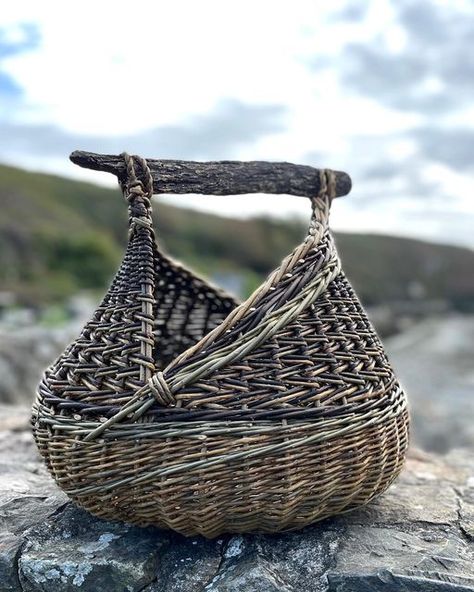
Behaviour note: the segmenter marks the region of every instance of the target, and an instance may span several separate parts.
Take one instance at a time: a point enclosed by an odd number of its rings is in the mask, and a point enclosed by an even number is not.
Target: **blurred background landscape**
[[[220,3],[147,3],[115,15],[113,27],[102,27],[108,18],[106,6],[85,2],[78,8],[45,1],[40,8],[31,1],[3,8],[0,26],[0,404],[29,406],[43,368],[74,338],[99,301],[121,259],[126,239],[126,206],[111,175],[77,169],[67,159],[74,148],[115,154],[125,150],[156,158],[282,160],[348,171],[355,184],[351,194],[334,202],[331,221],[344,268],[381,336],[409,397],[414,419],[414,441],[423,448],[443,452],[458,446],[474,447],[474,132],[474,64],[469,54],[474,31],[474,5],[470,2],[403,1],[341,2],[296,2],[285,8],[274,3],[241,3],[231,16]],[[309,217],[308,200],[287,196],[215,196],[156,196],[154,217],[159,241],[168,252],[244,299],[303,237]]]

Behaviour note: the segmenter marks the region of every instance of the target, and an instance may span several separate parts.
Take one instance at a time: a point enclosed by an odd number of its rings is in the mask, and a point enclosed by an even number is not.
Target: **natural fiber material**
[[[383,348],[343,272],[327,225],[335,178],[329,170],[322,173],[321,193],[312,200],[312,218],[307,237],[282,263],[255,293],[242,304],[165,256],[156,246],[151,214],[152,180],[145,160],[124,155],[128,171],[122,187],[129,206],[129,241],[123,262],[106,296],[80,336],[44,374],[33,409],[32,426],[37,445],[58,485],[79,505],[104,518],[173,529],[189,536],[198,533],[211,537],[225,532],[274,531],[298,528],[325,517],[363,505],[387,488],[401,470],[407,446],[408,417],[405,397],[384,354]]]

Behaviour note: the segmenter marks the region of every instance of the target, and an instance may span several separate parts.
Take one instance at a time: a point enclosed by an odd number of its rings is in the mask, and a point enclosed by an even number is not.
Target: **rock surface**
[[[474,315],[453,315],[437,319],[426,319],[396,336],[385,341],[386,348],[390,359],[407,393],[411,407],[413,441],[424,449],[443,453],[453,448],[474,448],[474,369],[473,365],[474,353]]]
[[[139,592],[278,592],[402,592],[474,591],[474,461],[467,452],[456,451],[443,458],[413,451],[402,476],[387,493],[371,504],[355,512],[328,520],[299,532],[271,535],[227,536],[211,541],[200,538],[186,538],[151,528],[143,529],[96,519],[71,504],[50,479],[37,456],[27,425],[29,410],[3,406],[0,410],[0,591],[45,592]]]
[[[62,352],[66,345],[76,337],[80,329],[76,323],[59,328],[54,328],[41,327],[34,325],[30,327],[17,329],[7,329],[0,327],[0,403],[10,403],[14,404],[29,403],[33,401],[36,388],[45,368]]]

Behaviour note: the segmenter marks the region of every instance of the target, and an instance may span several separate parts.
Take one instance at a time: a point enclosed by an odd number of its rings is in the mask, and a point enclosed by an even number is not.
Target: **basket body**
[[[328,516],[363,505],[387,488],[401,470],[408,443],[408,415],[405,396],[393,373],[380,342],[342,270],[327,223],[330,200],[330,182],[313,201],[313,217],[306,240],[294,250],[247,301],[239,305],[232,298],[166,257],[156,246],[150,212],[151,191],[144,161],[129,159],[129,177],[124,187],[130,208],[130,238],[124,260],[103,302],[79,337],[45,373],[33,408],[32,425],[36,443],[58,485],[79,505],[103,518],[173,529],[183,534],[213,537],[226,532],[272,532],[298,528]]]

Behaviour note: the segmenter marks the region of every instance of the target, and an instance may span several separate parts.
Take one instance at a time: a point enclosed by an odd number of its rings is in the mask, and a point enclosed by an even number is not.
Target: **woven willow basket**
[[[322,171],[320,193],[312,200],[312,217],[307,237],[242,305],[162,254],[156,245],[151,214],[152,179],[145,160],[125,155],[128,175],[122,186],[129,205],[129,240],[124,259],[107,294],[77,340],[46,370],[33,407],[32,424],[36,444],[56,482],[78,505],[103,518],[172,529],[186,535],[202,534],[210,538],[226,532],[270,532],[299,528],[323,518],[361,506],[385,490],[400,472],[407,448],[408,417],[405,397],[388,363],[381,344],[342,270],[328,225],[328,214],[336,180],[330,171]]]

